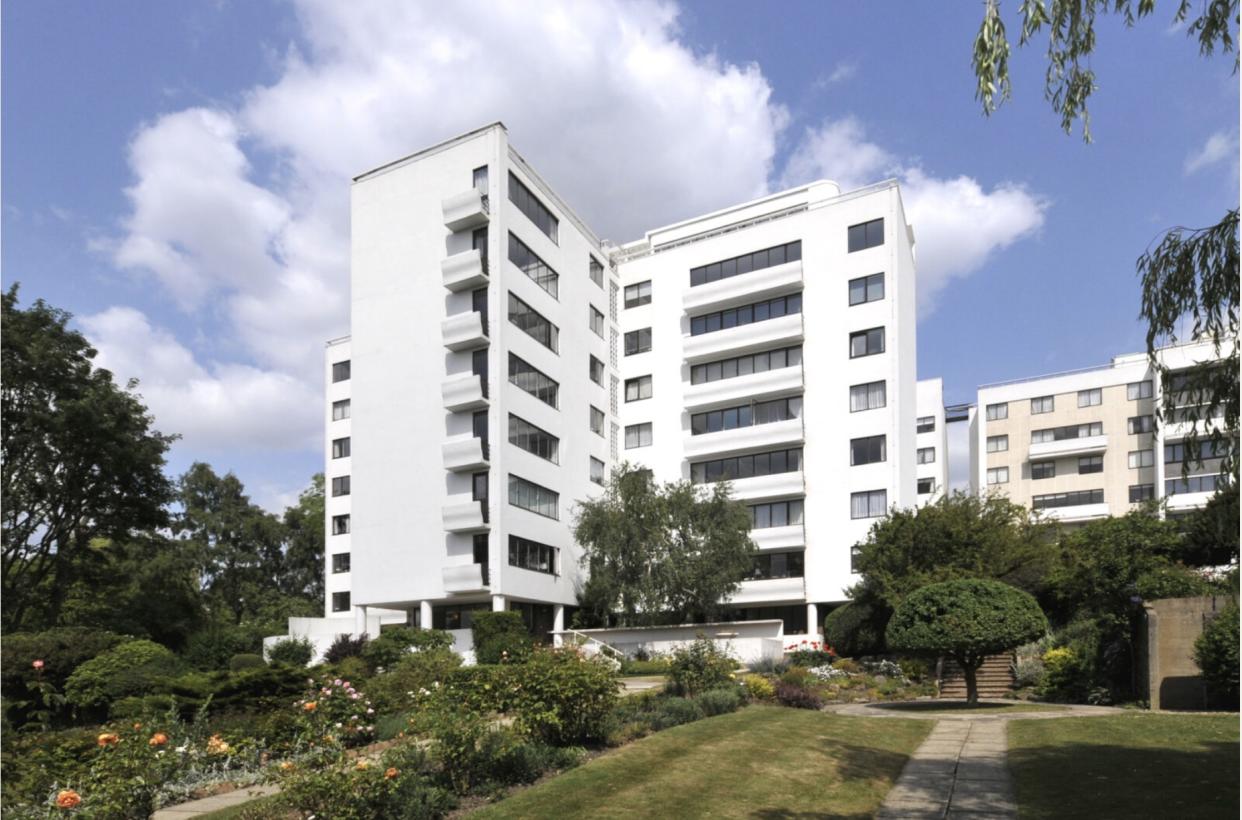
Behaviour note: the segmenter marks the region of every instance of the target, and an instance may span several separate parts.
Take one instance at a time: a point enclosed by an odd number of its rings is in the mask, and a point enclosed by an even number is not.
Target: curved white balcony
[[[685,458],[693,460],[700,460],[707,456],[737,452],[764,450],[799,444],[804,440],[804,434],[802,418],[788,420],[698,435],[686,435],[683,447]]]
[[[1105,518],[1110,515],[1110,509],[1108,503],[1099,503],[1073,506],[1046,508],[1039,512],[1051,519],[1063,522],[1078,522]]]
[[[802,524],[754,529],[750,531],[751,539],[760,551],[768,550],[796,548],[805,546],[805,530]]]
[[[480,249],[473,249],[451,255],[441,261],[442,279],[444,286],[449,290],[455,292],[471,290],[486,286],[489,281],[487,261]]]
[[[1215,495],[1215,491],[1209,492],[1177,493],[1170,495],[1165,495],[1164,498],[1167,503],[1167,509],[1171,511],[1187,511],[1202,508]]]
[[[729,600],[729,604],[747,604],[789,602],[801,602],[805,600],[805,590],[804,577],[742,581],[739,589]]]
[[[488,405],[488,399],[486,386],[481,377],[470,373],[450,377],[442,383],[442,396],[445,408],[452,412],[478,409]]]
[[[442,508],[442,519],[444,531],[454,533],[470,533],[483,532],[489,529],[487,501],[473,500],[469,495],[464,494],[459,496],[451,496]]]
[[[1029,460],[1037,460],[1068,456],[1087,455],[1103,453],[1107,448],[1108,439],[1107,435],[1100,435],[1066,439],[1058,441],[1032,443],[1029,448]]]
[[[489,453],[487,444],[483,439],[470,435],[452,437],[442,444],[442,453],[445,469],[455,472],[471,472],[487,467],[489,462]]]
[[[442,321],[442,335],[445,347],[454,351],[462,351],[471,350],[487,346],[489,341],[482,313],[475,311],[466,311],[448,317]]]
[[[689,288],[683,295],[683,306],[687,312],[699,312],[708,308],[722,308],[748,304],[773,296],[796,291],[803,285],[803,272],[801,259],[768,268],[737,275],[710,283]]]
[[[770,475],[732,480],[732,498],[736,500],[750,500],[793,497],[805,494],[804,478],[802,471],[795,471]]]
[[[455,594],[479,592],[487,591],[489,587],[488,580],[484,565],[476,563],[471,564],[442,567],[442,574],[443,589],[446,594]]]
[[[470,190],[447,197],[442,200],[442,210],[445,227],[454,232],[475,228],[485,224],[489,221],[488,196],[475,189]]]
[[[685,385],[683,392],[684,407],[689,411],[727,406],[753,399],[758,400],[801,391],[803,384],[802,364],[748,375],[697,384]]]
[[[692,336],[683,336],[683,354],[686,361],[693,363],[721,357],[725,355],[760,350],[782,344],[793,344],[803,341],[803,327],[802,314],[798,313],[719,331]]]

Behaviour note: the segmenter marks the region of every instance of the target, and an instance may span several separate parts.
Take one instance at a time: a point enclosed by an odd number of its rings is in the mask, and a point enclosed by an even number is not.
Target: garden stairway
[[[1013,667],[1016,658],[1013,653],[1001,653],[987,657],[977,673],[978,697],[983,698],[1004,698],[1013,690],[1015,682]],[[964,674],[956,662],[946,659],[944,664],[940,682],[940,698],[965,700],[967,691]]]

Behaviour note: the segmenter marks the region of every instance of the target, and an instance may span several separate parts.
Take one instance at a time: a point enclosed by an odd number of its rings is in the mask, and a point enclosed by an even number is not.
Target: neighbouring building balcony
[[[729,599],[729,603],[734,605],[745,604],[791,602],[801,602],[805,600],[805,590],[804,577],[742,581],[738,591]]]
[[[452,412],[456,412],[479,409],[488,405],[488,394],[486,382],[481,376],[467,373],[450,377],[442,383],[442,396],[445,408]]]
[[[805,532],[803,523],[785,526],[760,528],[750,530],[751,539],[759,550],[767,550],[796,548],[805,546]]]
[[[452,437],[442,444],[442,452],[445,469],[455,472],[473,472],[487,467],[489,462],[489,448],[487,442],[481,438],[470,435]]]
[[[795,344],[803,341],[803,327],[802,314],[798,313],[718,331],[683,337],[683,354],[686,361],[692,363],[718,358],[728,354],[760,350],[784,344]]]
[[[488,196],[473,188],[467,191],[447,197],[442,200],[442,209],[445,226],[450,230],[456,232],[480,227],[489,221]]]
[[[466,311],[448,317],[442,321],[442,334],[445,347],[454,351],[467,351],[487,346],[489,342],[487,328],[483,318],[483,314],[477,311]]]
[[[1180,492],[1164,496],[1169,512],[1175,512],[1188,511],[1203,508],[1215,494],[1215,490],[1210,492]]]
[[[764,269],[730,277],[714,282],[693,287],[683,293],[683,307],[688,312],[700,312],[706,309],[731,307],[758,301],[770,296],[774,296],[799,290],[803,282],[803,272],[801,259]]]
[[[697,435],[686,435],[684,439],[684,454],[687,459],[700,460],[708,456],[747,451],[769,450],[802,443],[805,437],[802,418],[795,418],[786,420]]]
[[[722,407],[750,400],[759,400],[800,391],[803,386],[803,370],[800,364],[758,373],[696,384],[685,384],[683,394],[685,409],[692,412],[713,407]]]
[[[1028,454],[1029,460],[1040,460],[1068,456],[1088,455],[1104,453],[1107,448],[1108,438],[1106,434],[1102,435],[1071,438],[1055,441],[1035,443],[1030,444]]]
[[[450,566],[442,568],[442,581],[445,594],[457,594],[483,592],[489,589],[488,567],[483,564],[473,563],[464,565]]]
[[[444,286],[450,291],[457,292],[473,290],[487,285],[489,281],[488,259],[479,248],[450,255],[441,261],[442,278]]]
[[[1051,519],[1063,522],[1081,522],[1104,518],[1110,516],[1110,508],[1108,503],[1083,504],[1082,505],[1047,508],[1040,510],[1042,514]]]
[[[483,500],[475,500],[466,495],[460,496],[450,496],[442,509],[442,518],[444,530],[453,533],[471,533],[484,532],[490,529],[487,502]]]

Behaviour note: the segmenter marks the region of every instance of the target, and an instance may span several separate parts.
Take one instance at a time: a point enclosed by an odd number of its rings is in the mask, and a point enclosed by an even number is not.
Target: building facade
[[[1052,518],[1071,523],[1124,514],[1145,500],[1164,499],[1170,515],[1201,507],[1215,491],[1220,462],[1206,442],[1200,459],[1189,453],[1192,474],[1184,478],[1181,467],[1189,459],[1181,440],[1191,425],[1180,412],[1158,426],[1155,415],[1167,388],[1184,396],[1178,407],[1187,407],[1193,399],[1182,389],[1179,375],[1195,365],[1219,359],[1212,343],[1195,343],[1164,348],[1157,355],[1172,374],[1168,386],[1158,380],[1146,354],[1118,355],[1106,366],[982,386],[978,393],[978,406],[971,422],[972,485],[976,491],[1001,493]]]

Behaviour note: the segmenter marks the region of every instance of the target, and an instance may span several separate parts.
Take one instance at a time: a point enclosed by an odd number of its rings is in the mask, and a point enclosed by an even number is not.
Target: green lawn
[[[769,818],[860,818],[872,816],[912,752],[930,731],[931,721],[855,718],[781,707],[751,706],[741,711],[673,728],[648,737],[470,815],[475,818],[654,818],[658,817]]]
[[[935,700],[929,701],[883,704],[874,704],[875,708],[909,713],[913,715],[933,717],[943,715],[968,713],[975,714],[1011,714],[1023,712],[1043,712],[1066,711],[1066,707],[1054,705],[1020,701],[1009,703],[982,703],[971,706],[965,702]]]
[[[1117,716],[1010,722],[1009,727],[1009,764],[1015,780],[1021,818],[1134,818],[1138,817],[1223,818],[1234,820],[1239,816],[1239,724],[1237,715],[1181,715],[1136,713]]]

